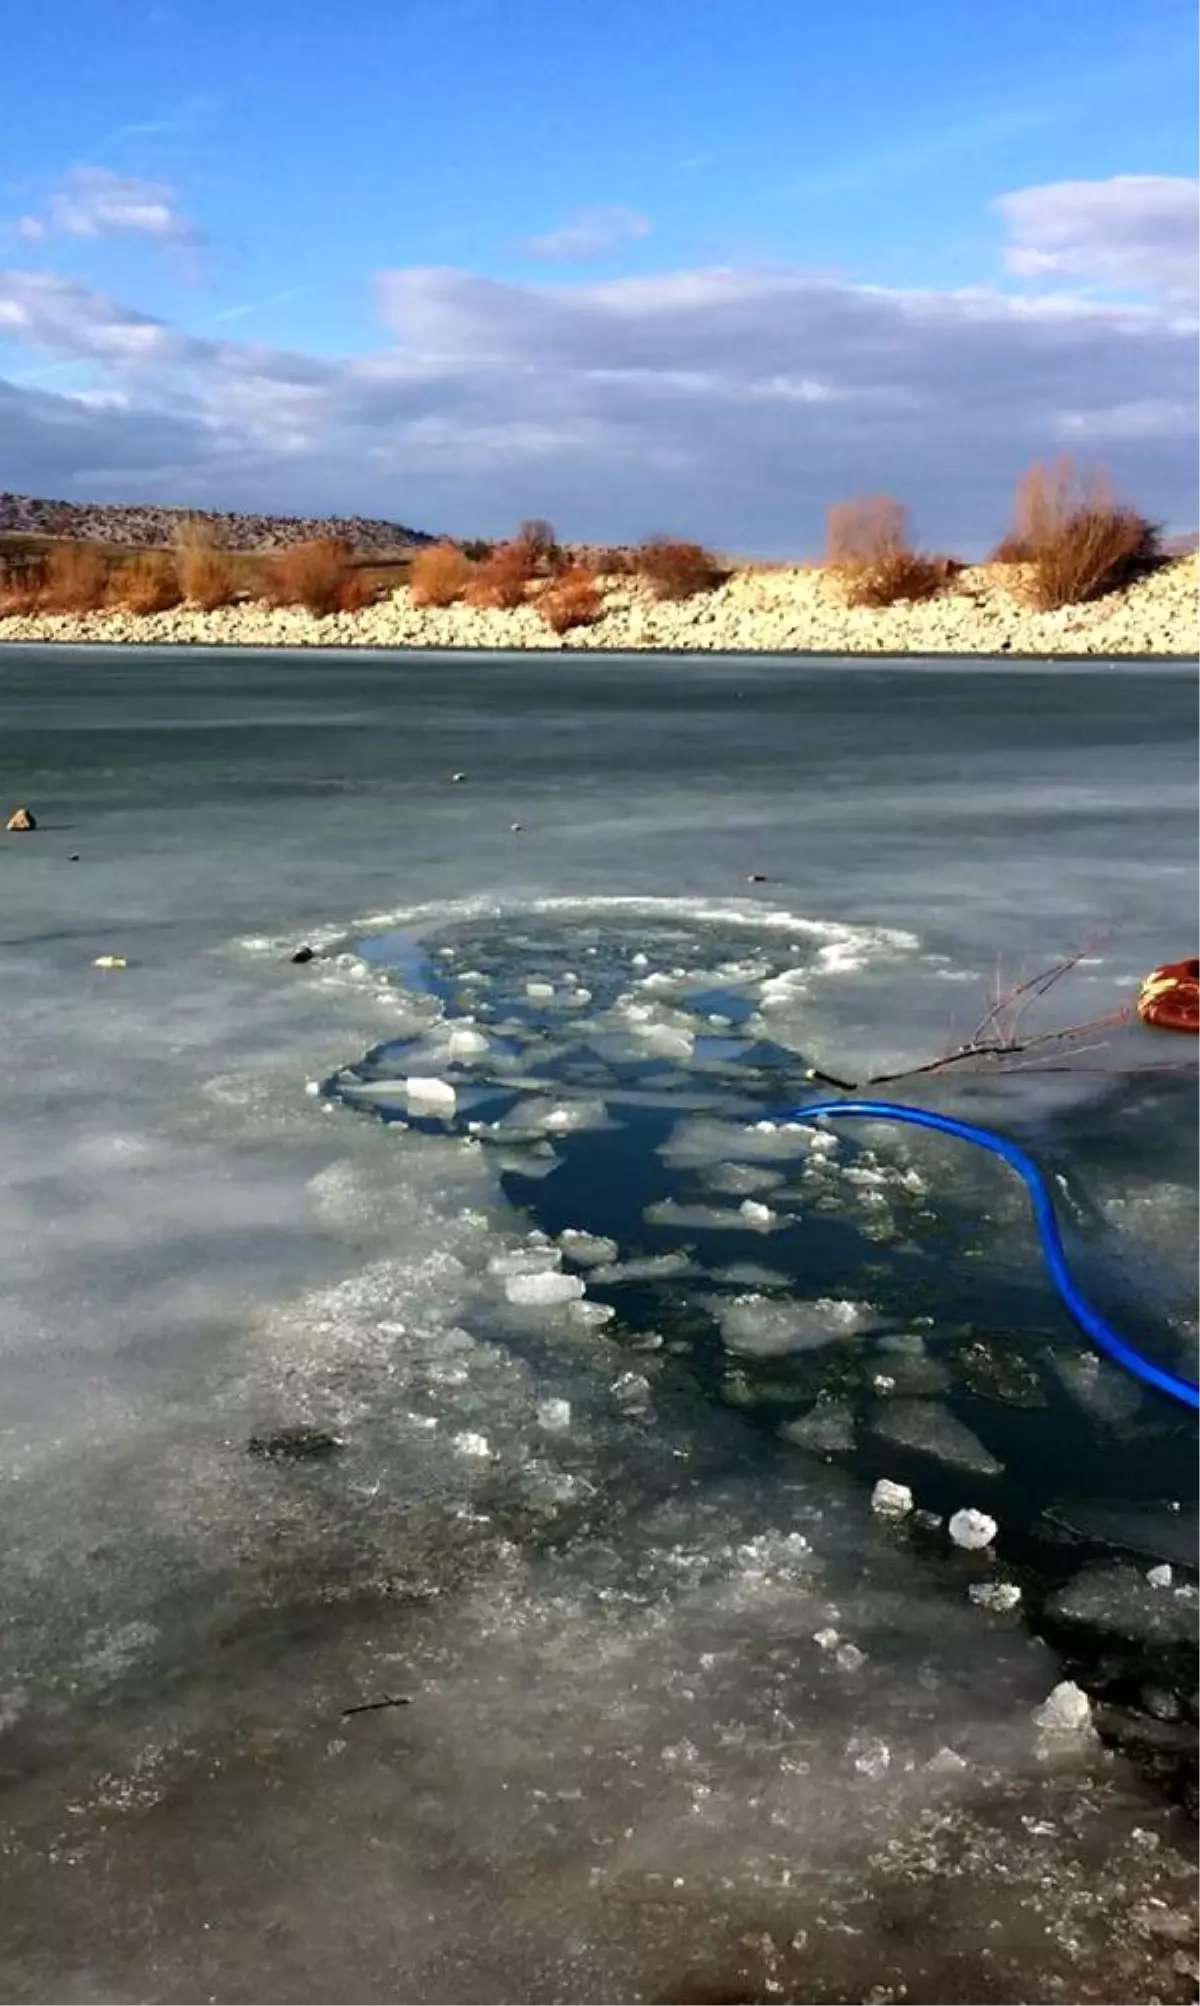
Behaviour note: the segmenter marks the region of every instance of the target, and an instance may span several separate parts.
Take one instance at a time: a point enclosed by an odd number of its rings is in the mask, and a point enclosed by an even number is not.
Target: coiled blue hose
[[[1071,1277],[1049,1187],[1038,1164],[1014,1142],[985,1128],[945,1115],[892,1102],[869,1100],[830,1100],[792,1109],[787,1118],[810,1121],[820,1116],[869,1118],[923,1127],[968,1141],[1001,1158],[1021,1177],[1027,1187],[1049,1277],[1072,1319],[1098,1349],[1137,1379],[1196,1411],[1200,1409],[1200,1388],[1151,1362],[1120,1337],[1086,1301]]]

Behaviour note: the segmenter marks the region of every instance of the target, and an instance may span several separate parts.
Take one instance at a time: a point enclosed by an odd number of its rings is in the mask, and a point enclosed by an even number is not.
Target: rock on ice
[[[871,1499],[871,1508],[876,1514],[891,1517],[901,1517],[912,1511],[914,1500],[910,1487],[882,1477],[875,1485]]]
[[[973,1508],[962,1508],[950,1518],[948,1530],[954,1543],[965,1550],[982,1550],[993,1543],[998,1531],[997,1522],[988,1515]]]
[[[577,1277],[545,1269],[538,1272],[506,1275],[504,1284],[506,1297],[511,1303],[522,1306],[550,1306],[572,1301],[582,1297],[584,1293],[584,1283]]]

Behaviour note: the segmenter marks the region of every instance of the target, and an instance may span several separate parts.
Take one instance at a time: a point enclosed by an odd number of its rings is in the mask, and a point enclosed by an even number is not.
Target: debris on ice
[[[505,1279],[505,1295],[511,1303],[521,1306],[552,1306],[578,1299],[584,1295],[584,1284],[578,1277],[559,1273],[544,1267],[537,1272],[522,1274],[509,1274]]]
[[[968,1551],[981,1550],[992,1544],[998,1533],[998,1523],[987,1514],[969,1507],[955,1512],[950,1520],[948,1529],[951,1538],[956,1545]]]
[[[1063,1681],[1055,1686],[1042,1706],[1034,1712],[1034,1720],[1044,1733],[1054,1736],[1077,1737],[1091,1732],[1091,1703],[1085,1691],[1075,1681]]]
[[[889,1517],[903,1517],[911,1511],[914,1503],[913,1494],[909,1486],[882,1477],[875,1483],[871,1499],[871,1509],[878,1515]]]
[[[999,1613],[1009,1612],[1019,1604],[1022,1591],[1016,1583],[998,1581],[994,1582],[977,1582],[970,1584],[968,1591],[969,1599],[977,1606]]]

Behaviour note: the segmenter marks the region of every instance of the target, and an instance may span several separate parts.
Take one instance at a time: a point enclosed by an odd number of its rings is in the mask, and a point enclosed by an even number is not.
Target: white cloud
[[[1106,288],[1191,301],[1197,293],[1200,234],[1200,182],[1185,177],[1124,175],[1097,182],[1062,182],[1022,189],[1002,197],[997,204],[1014,238],[1005,255],[1008,268],[1019,276],[1033,278],[1056,276],[1089,281]]]
[[[482,534],[502,533],[523,516],[548,515],[567,536],[621,540],[661,529],[767,555],[817,548],[828,502],[851,493],[887,488],[911,503],[916,531],[928,543],[971,554],[1004,528],[1013,481],[1030,459],[1069,448],[1083,459],[1102,454],[1122,491],[1175,528],[1195,525],[1196,370],[1194,320],[1169,302],[1137,304],[1075,295],[892,289],[785,269],[685,271],[605,283],[505,284],[457,269],[405,269],[378,276],[381,341],[374,353],[338,359],[186,333],[62,278],[0,272],[0,335],[17,343],[21,368],[45,355],[75,361],[104,404],[11,383],[0,416],[7,486],[34,492],[105,493],[219,506],[356,511]]]
[[[653,231],[651,220],[642,213],[616,205],[601,205],[582,210],[549,232],[526,238],[518,248],[528,258],[553,262],[588,262],[605,258],[630,243],[647,238]]]
[[[71,171],[52,193],[43,211],[23,216],[16,225],[17,234],[26,241],[42,241],[50,237],[103,238],[127,234],[178,248],[195,248],[203,239],[196,225],[180,212],[173,186],[122,175],[102,166],[84,166]]]

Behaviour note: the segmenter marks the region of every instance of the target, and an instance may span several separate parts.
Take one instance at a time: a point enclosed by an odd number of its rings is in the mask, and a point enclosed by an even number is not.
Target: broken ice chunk
[[[968,1591],[969,1599],[978,1606],[999,1613],[1006,1613],[1016,1607],[1021,1599],[1021,1588],[1014,1582],[978,1582],[970,1584]]]
[[[450,1058],[458,1060],[480,1056],[489,1050],[489,1041],[485,1035],[469,1026],[464,1025],[451,1028],[448,1041],[448,1053]]]
[[[501,1275],[531,1275],[557,1269],[561,1266],[562,1255],[559,1248],[537,1244],[504,1251],[491,1257],[488,1262],[489,1273]]]
[[[616,1403],[626,1411],[644,1411],[649,1404],[651,1391],[649,1382],[643,1375],[630,1371],[619,1374],[609,1389]]]
[[[584,1284],[578,1277],[559,1273],[544,1268],[537,1272],[524,1274],[509,1274],[505,1279],[505,1295],[511,1303],[521,1306],[550,1306],[576,1300],[584,1295]]]
[[[872,1780],[879,1780],[887,1773],[891,1762],[891,1752],[887,1743],[877,1738],[863,1738],[855,1737],[847,1744],[847,1754],[852,1758],[854,1770]]]
[[[454,1111],[457,1100],[455,1089],[450,1083],[436,1077],[410,1076],[405,1081],[405,1090],[410,1106],[419,1110],[449,1114]]]
[[[722,1339],[727,1349],[745,1356],[771,1357],[820,1348],[856,1333],[877,1320],[869,1305],[849,1301],[821,1298],[808,1302],[780,1302],[752,1292],[726,1301],[719,1300],[713,1305],[721,1330]]]
[[[1146,1578],[1149,1584],[1157,1588],[1168,1588],[1172,1586],[1173,1580],[1173,1571],[1170,1563],[1163,1563],[1148,1570]]]
[[[525,983],[525,995],[532,1000],[552,1000],[554,993],[554,984],[541,980],[530,980]]]
[[[880,1478],[874,1487],[871,1499],[871,1509],[878,1515],[890,1517],[903,1517],[912,1510],[914,1501],[912,1492],[909,1487],[886,1478]]]
[[[950,1518],[948,1530],[954,1543],[965,1550],[981,1550],[993,1543],[998,1531],[997,1522],[986,1514],[970,1507],[959,1510]]]
[[[767,1231],[777,1223],[776,1215],[768,1205],[750,1198],[745,1198],[737,1209],[747,1225]]]
[[[876,1432],[912,1451],[929,1456],[953,1467],[988,1476],[999,1474],[1003,1467],[972,1431],[946,1408],[938,1403],[913,1399],[899,1399],[890,1402],[872,1417],[872,1426]]]
[[[580,1229],[566,1228],[558,1235],[558,1243],[564,1255],[577,1266],[584,1267],[601,1266],[615,1261],[618,1254],[617,1243],[606,1237],[589,1233]]]
[[[1058,1737],[1077,1737],[1091,1733],[1091,1703],[1085,1691],[1075,1681],[1063,1681],[1055,1686],[1042,1706],[1035,1711],[1034,1720],[1044,1733]]]
[[[845,1403],[827,1401],[821,1402],[807,1414],[785,1422],[778,1431],[781,1438],[797,1446],[825,1453],[845,1452],[853,1449],[855,1436],[853,1411]]]
[[[540,1427],[552,1432],[560,1432],[570,1427],[572,1413],[570,1401],[562,1398],[551,1398],[539,1402],[536,1409],[536,1418]]]
[[[453,1446],[462,1455],[476,1459],[489,1459],[492,1453],[487,1436],[475,1431],[463,1431],[453,1437]]]

